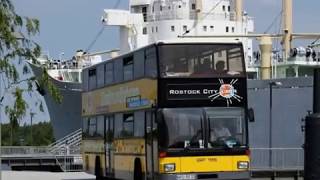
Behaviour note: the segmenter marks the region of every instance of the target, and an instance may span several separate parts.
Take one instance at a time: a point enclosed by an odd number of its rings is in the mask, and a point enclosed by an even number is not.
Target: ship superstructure
[[[201,40],[210,42],[215,41],[221,42],[236,41],[241,41],[244,47],[247,66],[253,63],[252,52],[252,40],[248,38],[235,38],[231,39],[223,36],[228,35],[246,35],[254,31],[254,23],[253,18],[247,15],[242,8],[242,0],[129,0],[129,10],[104,9],[103,22],[108,26],[119,26],[120,30],[120,54],[126,53],[144,46],[160,41],[169,41],[180,42],[189,41],[191,40],[183,37],[186,36],[199,36],[198,39],[192,39],[191,41],[197,41]],[[211,38],[200,38],[202,36],[213,36],[217,36],[221,35],[221,37]],[[256,68],[251,69],[253,72]]]

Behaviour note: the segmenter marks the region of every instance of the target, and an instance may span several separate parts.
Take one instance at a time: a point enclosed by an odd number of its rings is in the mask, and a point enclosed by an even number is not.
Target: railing
[[[19,158],[20,159],[26,158],[27,159],[33,158],[34,159],[51,159],[55,160],[56,164],[56,165],[60,166],[61,170],[65,172],[77,171],[81,171],[83,170],[82,166],[83,164],[82,157],[80,153],[80,146],[74,147],[65,146],[58,151],[51,152],[51,147],[45,146],[41,147],[25,146],[2,146],[1,149],[1,158],[6,160],[11,159]]]
[[[251,148],[251,169],[254,170],[284,170],[282,171],[289,170],[301,170],[303,169],[304,161],[304,150],[301,148]]]
[[[63,151],[66,146],[73,147],[77,147],[79,148],[81,143],[82,137],[82,129],[79,129],[75,131],[64,137],[49,145],[51,153],[52,152],[56,152]]]
[[[46,146],[39,147],[29,146],[2,146],[1,149],[1,155],[2,157],[11,156],[24,156],[29,155],[27,156],[42,155],[46,155],[51,154],[50,149]]]

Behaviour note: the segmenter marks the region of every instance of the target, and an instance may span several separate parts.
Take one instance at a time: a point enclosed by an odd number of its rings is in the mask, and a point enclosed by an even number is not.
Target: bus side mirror
[[[249,122],[255,122],[255,117],[253,108],[249,108],[248,111],[248,118]]]

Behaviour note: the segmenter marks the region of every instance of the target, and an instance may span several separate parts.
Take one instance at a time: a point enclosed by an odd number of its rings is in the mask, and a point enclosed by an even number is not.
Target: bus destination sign
[[[243,100],[243,96],[238,88],[237,84],[239,79],[231,79],[228,81],[221,79],[220,78],[218,82],[212,83],[207,83],[209,82],[203,83],[199,82],[185,83],[166,83],[166,97],[167,101],[205,101],[213,103],[220,102],[224,102],[225,106],[231,106],[234,104],[240,104]]]

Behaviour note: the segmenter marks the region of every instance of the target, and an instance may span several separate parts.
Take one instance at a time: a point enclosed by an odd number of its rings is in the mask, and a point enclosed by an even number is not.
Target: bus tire
[[[95,172],[96,180],[102,180],[102,173],[101,166],[100,157],[98,156],[96,156],[95,161]]]
[[[142,168],[140,159],[136,158],[134,162],[134,180],[142,180],[143,176],[142,178]]]

